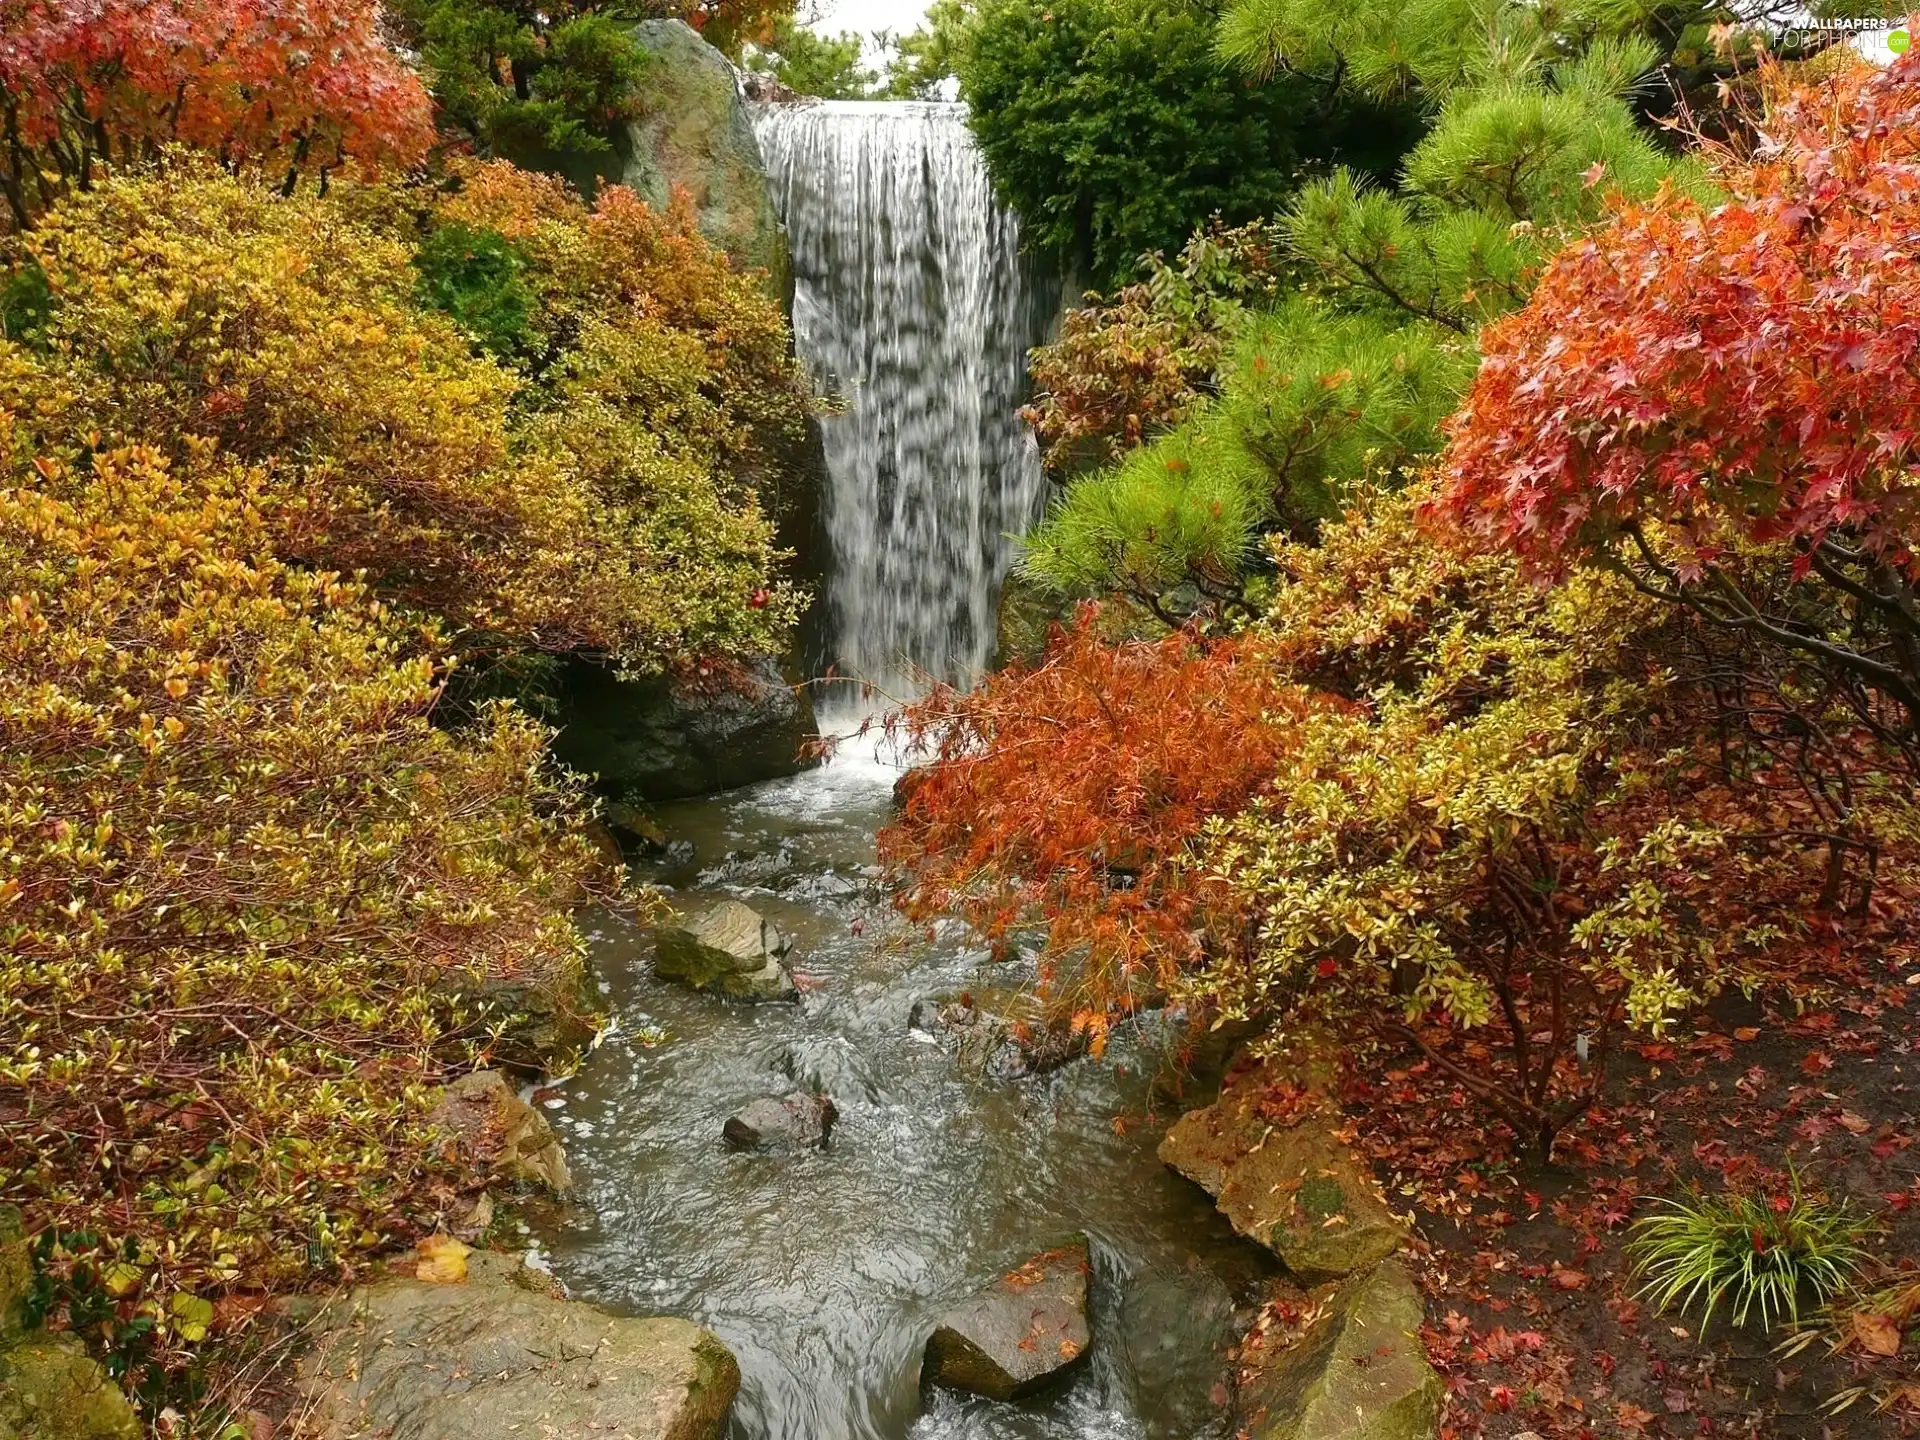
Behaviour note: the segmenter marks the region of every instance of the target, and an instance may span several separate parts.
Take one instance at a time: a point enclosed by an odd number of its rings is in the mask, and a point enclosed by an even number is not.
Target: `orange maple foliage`
[[[376,6],[368,0],[0,0],[0,182],[12,223],[21,227],[69,186],[88,186],[98,166],[150,159],[167,143],[183,143],[211,151],[229,165],[257,164],[288,179],[349,165],[406,165],[421,159],[432,141],[431,104],[421,80],[379,38]]]
[[[932,762],[912,773],[901,815],[881,837],[882,855],[902,881],[900,904],[916,920],[958,912],[1003,945],[1023,923],[1046,926],[1041,987],[1099,1041],[1111,1018],[1150,1003],[1202,954],[1204,932],[1232,927],[1231,916],[1215,910],[1227,897],[1195,872],[1193,847],[1208,820],[1237,812],[1271,779],[1287,737],[1286,716],[1319,701],[1279,682],[1274,671],[1233,641],[1202,641],[1183,631],[1152,641],[1108,644],[1096,633],[1096,607],[1086,606],[1070,629],[1058,631],[1038,668],[1001,671],[967,693],[943,686],[909,710],[901,724],[908,741]]]
[[[1441,509],[1476,533],[1545,561],[1603,548],[1626,560],[1644,585],[1739,630],[1809,655],[1916,716],[1920,708],[1920,274],[1920,57],[1908,56],[1882,74],[1853,74],[1788,95],[1768,123],[1773,139],[1754,161],[1722,166],[1730,201],[1712,208],[1673,193],[1622,211],[1605,230],[1562,251],[1525,308],[1482,332],[1483,365],[1464,407],[1452,423]],[[1763,595],[1733,573],[1755,547],[1773,547],[1788,581]]]

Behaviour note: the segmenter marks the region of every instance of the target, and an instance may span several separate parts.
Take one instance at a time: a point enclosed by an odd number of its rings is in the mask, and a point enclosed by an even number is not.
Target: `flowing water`
[[[915,1000],[962,989],[1021,983],[1019,967],[993,963],[952,923],[927,942],[892,919],[874,859],[898,769],[867,740],[847,743],[830,764],[789,779],[658,810],[682,851],[650,877],[688,903],[725,895],[745,900],[792,935],[804,993],[796,1005],[738,1006],[654,981],[645,936],[613,918],[598,923],[594,959],[615,1028],[550,1104],[582,1191],[575,1216],[546,1235],[554,1268],[574,1292],[629,1314],[681,1314],[713,1328],[739,1357],[744,1379],[731,1424],[733,1440],[1196,1440],[1228,1433],[1217,1390],[1236,1311],[1260,1286],[1262,1254],[1234,1238],[1206,1198],[1155,1159],[1165,1121],[1147,1113],[1165,1046],[1148,1028],[1124,1033],[1106,1053],[1040,1078],[994,1082],[963,1075],[949,1038],[910,1025]],[[797,340],[805,359],[851,391],[852,409],[829,426],[834,633],[844,668],[881,678],[912,663],[960,679],[990,658],[992,596],[1008,557],[1002,533],[1033,515],[1039,482],[1011,416],[1035,293],[1020,275],[1014,220],[994,206],[955,106],[816,106],[763,116],[758,124],[797,261]],[[1057,1391],[1017,1405],[922,1390],[919,1357],[939,1311],[1076,1231],[1093,1247],[1092,1344],[1084,1362]],[[829,1149],[793,1155],[729,1153],[720,1140],[723,1121],[746,1100],[800,1089],[829,1093],[841,1113]]]
[[[755,127],[792,254],[795,346],[823,392],[841,395],[847,408],[822,424],[831,482],[824,513],[832,550],[827,589],[829,645],[841,671],[899,694],[908,670],[963,682],[986,668],[994,645],[994,601],[1009,558],[1008,533],[1024,530],[1041,512],[1045,488],[1032,435],[1015,414],[1025,395],[1025,352],[1043,339],[1058,304],[1060,285],[1021,256],[1017,218],[997,205],[958,104],[846,102],[758,107]]]

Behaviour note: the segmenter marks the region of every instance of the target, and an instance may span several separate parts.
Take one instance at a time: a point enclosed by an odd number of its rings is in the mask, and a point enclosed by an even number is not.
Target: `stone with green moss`
[[[675,188],[685,189],[694,204],[703,235],[743,267],[767,271],[769,291],[785,301],[790,272],[786,238],[774,211],[763,161],[734,66],[684,22],[677,20],[648,20],[637,25],[635,35],[655,60],[646,77],[644,113],[629,126],[630,156],[620,180],[656,206],[665,206]]]
[[[1425,1305],[1405,1269],[1395,1262],[1385,1262],[1343,1284],[1327,1301],[1325,1314],[1291,1346],[1267,1355],[1256,1348],[1243,1356],[1251,1375],[1242,1387],[1242,1411],[1249,1440],[1431,1440],[1436,1435],[1445,1397],[1445,1384],[1427,1361],[1419,1336]]]
[[[412,1440],[502,1440],[522,1436],[621,1436],[633,1440],[718,1440],[740,1382],[737,1361],[716,1336],[691,1322],[674,1318],[624,1318],[550,1293],[534,1276],[490,1256],[475,1255],[466,1282],[446,1285],[401,1278],[364,1287],[324,1310],[315,1327],[316,1337],[299,1370],[299,1381],[313,1410],[311,1430],[317,1440],[358,1440],[364,1436],[405,1436]]]
[[[142,1428],[126,1396],[74,1336],[28,1330],[27,1305],[34,1275],[28,1239],[19,1209],[0,1205],[0,1440],[138,1440]]]
[[[1368,1170],[1337,1135],[1339,1115],[1327,1097],[1326,1076],[1313,1067],[1293,1062],[1270,1062],[1234,1074],[1214,1104],[1183,1115],[1160,1144],[1161,1160],[1210,1192],[1235,1229],[1271,1249],[1297,1278],[1308,1284],[1339,1279],[1363,1270],[1393,1253],[1405,1239],[1406,1229],[1388,1208]]]
[[[773,923],[740,901],[727,900],[687,916],[681,924],[662,927],[655,932],[654,973],[661,978],[740,1000],[759,1001],[791,1000],[797,996],[797,988],[782,962],[792,943]]]

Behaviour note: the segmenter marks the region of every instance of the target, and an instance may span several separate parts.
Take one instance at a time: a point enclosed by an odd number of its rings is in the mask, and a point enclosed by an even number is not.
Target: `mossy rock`
[[[1159,1148],[1161,1160],[1208,1191],[1238,1232],[1270,1248],[1304,1284],[1338,1280],[1368,1268],[1395,1252],[1407,1237],[1404,1225],[1391,1213],[1369,1171],[1335,1133],[1339,1117],[1327,1095],[1323,1068],[1276,1060],[1235,1073],[1213,1105],[1187,1113],[1170,1130]],[[1296,1113],[1275,1118],[1268,1101],[1278,1093],[1295,1099]]]
[[[127,1397],[77,1340],[70,1336],[39,1333],[0,1349],[0,1440],[140,1440],[143,1430]]]
[[[661,927],[654,935],[654,973],[660,978],[735,999],[750,1001],[777,1001],[797,999],[798,990],[781,961],[792,944],[777,927],[742,902],[727,899],[686,920],[685,924]]]
[[[1328,1301],[1325,1316],[1291,1346],[1270,1356],[1256,1351],[1244,1357],[1252,1373],[1242,1392],[1242,1412],[1250,1440],[1431,1440],[1437,1433],[1445,1398],[1445,1384],[1428,1362],[1418,1333],[1425,1316],[1422,1299],[1403,1266],[1387,1261],[1343,1284]]]

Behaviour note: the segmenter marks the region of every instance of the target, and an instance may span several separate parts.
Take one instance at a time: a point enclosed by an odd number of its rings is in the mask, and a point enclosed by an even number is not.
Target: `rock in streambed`
[[[796,999],[799,991],[782,962],[793,944],[773,923],[739,900],[724,900],[676,926],[661,927],[655,934],[654,972],[659,977],[743,1001],[777,1001]]]
[[[730,1147],[742,1150],[796,1150],[825,1148],[838,1113],[832,1100],[821,1094],[795,1093],[780,1097],[764,1097],[750,1101],[725,1122],[722,1135]]]
[[[1019,1399],[1043,1389],[1085,1358],[1091,1337],[1086,1313],[1090,1254],[1083,1238],[1037,1255],[977,1295],[943,1315],[926,1346],[922,1378],[929,1383],[1004,1400]]]
[[[981,988],[916,1001],[910,1016],[910,1027],[927,1034],[950,1034],[958,1038],[957,1063],[963,1072],[992,1079],[1012,1079],[1051,1072],[1088,1053],[1089,1038],[1049,1019],[1039,998],[1021,990]]]
[[[670,1318],[626,1319],[553,1294],[552,1282],[503,1255],[475,1253],[457,1284],[395,1278],[362,1287],[323,1308],[315,1322],[316,1339],[299,1368],[299,1382],[312,1411],[310,1433],[322,1440],[520,1440],[524,1437],[601,1435],[629,1440],[718,1440],[739,1383],[739,1365],[715,1335],[688,1321]]]
[[[557,1138],[544,1116],[520,1097],[499,1072],[487,1070],[463,1075],[446,1086],[429,1119],[446,1154],[484,1176],[514,1185],[536,1187],[562,1196],[572,1189],[571,1174]]]

